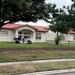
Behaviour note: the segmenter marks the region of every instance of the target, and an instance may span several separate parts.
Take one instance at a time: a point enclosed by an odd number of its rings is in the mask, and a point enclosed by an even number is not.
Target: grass
[[[9,42],[8,43],[6,42],[0,42],[0,48],[38,48],[49,47],[51,45],[49,44],[42,43],[38,43],[26,44],[17,44]]]
[[[14,65],[0,66],[0,72],[4,74],[5,75],[15,75],[27,73],[31,73],[35,72],[46,71],[56,70],[65,69],[70,69],[75,68],[75,61],[71,61],[65,62],[67,61],[63,62],[52,62],[42,63],[38,63],[32,64],[34,63],[28,64],[22,64]]]
[[[35,60],[50,59],[64,59],[62,58],[66,59],[71,58],[75,58],[75,52],[74,50],[70,51],[72,50],[68,51],[68,49],[71,48],[75,48],[75,44],[69,44],[71,45],[65,44],[60,44],[59,46],[53,45],[55,44],[44,43],[40,43],[26,44],[17,44],[9,42],[8,43],[6,42],[0,42],[0,48],[1,48],[6,48],[2,50],[0,49],[0,62],[5,62],[16,61],[20,61]],[[49,48],[51,48],[58,48],[55,50]],[[25,49],[24,51],[24,48],[28,48],[28,50]],[[39,47],[41,49],[38,50]],[[36,47],[37,49],[37,50],[35,49]],[[49,50],[46,49],[47,47],[48,49]],[[65,47],[66,50],[64,50]],[[14,48],[16,50],[13,50]],[[62,48],[61,50],[59,49]],[[11,48],[12,50],[10,50]]]
[[[0,75],[5,75],[1,73],[0,73]]]
[[[34,48],[75,48],[75,44],[68,44],[70,45],[66,44],[61,44],[57,46],[58,45],[47,43],[38,43],[26,44],[17,44],[13,42],[0,42],[0,48],[31,48],[29,49]]]
[[[16,61],[16,59],[12,57],[11,59],[11,57],[1,56],[0,57],[0,62],[5,62]]]
[[[66,59],[71,58],[71,59],[75,58],[75,53],[74,49],[73,50],[70,48],[73,48],[75,48],[75,44],[69,44],[71,45],[65,44],[61,44],[57,46],[54,44],[44,43],[40,43],[24,44],[17,44],[9,42],[10,43],[4,42],[0,42],[0,62],[9,62],[13,61],[11,62],[18,61],[23,61],[32,60],[36,60],[51,59],[64,59],[62,58]],[[50,63],[52,62],[48,63],[41,63],[31,64],[33,63],[29,64],[24,64],[14,65],[4,66],[0,66],[0,75],[17,75],[21,73],[37,72],[40,71],[56,70],[60,69],[75,68],[75,61],[71,61],[73,62],[60,62]],[[55,50],[53,49],[54,47],[55,49]],[[70,49],[71,49],[71,50],[67,50]],[[2,49],[3,47],[3,51]]]
[[[4,62],[15,61],[25,61],[29,60],[27,61],[32,60],[39,60],[52,59],[65,59],[72,58],[70,59],[75,58],[75,51],[65,51],[61,50],[63,51],[57,50],[58,51],[48,50],[5,50],[4,52],[4,50],[0,52],[0,62]]]

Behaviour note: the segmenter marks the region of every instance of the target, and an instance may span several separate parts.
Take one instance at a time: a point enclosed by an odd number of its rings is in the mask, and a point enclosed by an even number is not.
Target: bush
[[[58,45],[59,45],[61,38],[62,37],[58,36],[55,38],[55,44]]]

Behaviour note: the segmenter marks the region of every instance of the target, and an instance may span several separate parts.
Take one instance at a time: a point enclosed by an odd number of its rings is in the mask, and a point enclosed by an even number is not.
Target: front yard
[[[75,44],[69,44],[71,45],[66,44],[62,44],[58,46],[54,45],[55,44],[44,43],[40,43],[26,44],[18,44],[12,43],[0,42],[0,62],[4,62],[17,61],[24,61],[29,60],[27,61],[31,60],[35,60],[50,59],[61,59],[65,58],[63,59],[67,58],[65,59],[71,58],[75,58]]]
[[[10,43],[4,42],[0,42],[0,60],[1,64],[3,62],[10,62],[19,61],[23,61],[38,60],[53,59],[70,59],[68,58],[74,59],[75,57],[75,44],[69,44],[71,45],[65,44],[61,44],[58,46],[57,46],[53,44],[45,43],[41,43],[25,44],[20,44]],[[29,64],[24,64],[14,65],[4,66],[0,66],[0,71],[1,75],[17,75],[21,73],[23,73],[35,72],[42,71],[55,70],[60,69],[75,68],[75,61],[71,62],[62,62],[50,63],[52,62],[48,63],[44,63],[40,64],[42,63],[31,64],[33,63]]]

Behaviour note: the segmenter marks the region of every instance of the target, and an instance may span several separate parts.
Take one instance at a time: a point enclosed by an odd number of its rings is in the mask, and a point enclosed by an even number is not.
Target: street
[[[68,73],[56,74],[51,74],[54,75],[75,75],[75,72],[70,72],[72,73]]]

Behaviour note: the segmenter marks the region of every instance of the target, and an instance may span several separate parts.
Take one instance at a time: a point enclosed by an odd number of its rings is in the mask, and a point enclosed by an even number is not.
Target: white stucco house
[[[2,41],[13,42],[14,40],[14,38],[18,38],[22,41],[21,42],[23,41],[24,42],[27,40],[31,40],[33,42],[46,42],[46,38],[47,40],[46,35],[46,34],[48,31],[48,27],[40,26],[35,26],[27,25],[26,23],[26,25],[12,24],[7,24],[3,26],[0,32],[0,41]]]
[[[53,32],[47,29],[49,28],[45,26],[35,26],[37,25],[34,26],[26,24],[25,25],[17,24],[7,24],[3,26],[0,32],[0,41],[5,42],[14,42],[15,40],[13,39],[18,38],[19,39],[21,43],[25,43],[27,40],[31,40],[31,42],[53,42],[56,36],[56,33]],[[62,37],[62,42],[69,42],[67,41],[74,42],[75,40],[75,32],[73,31],[69,31],[69,33],[67,34],[63,34]]]

